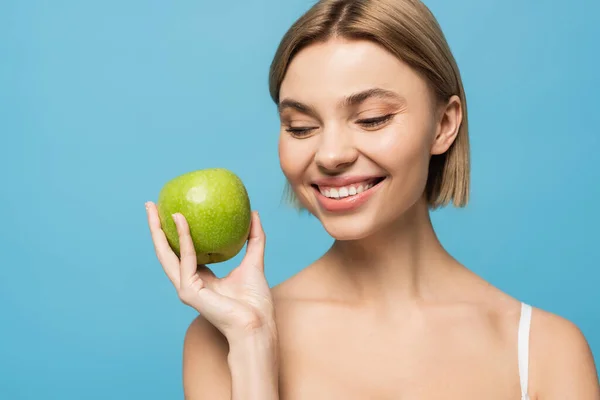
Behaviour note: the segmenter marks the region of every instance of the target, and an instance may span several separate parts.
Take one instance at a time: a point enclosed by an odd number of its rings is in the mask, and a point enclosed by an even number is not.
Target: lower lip
[[[346,212],[355,210],[366,202],[379,188],[383,182],[383,180],[376,185],[358,194],[339,199],[329,198],[320,193],[319,189],[313,187],[313,189],[316,193],[317,200],[323,209],[330,212]]]

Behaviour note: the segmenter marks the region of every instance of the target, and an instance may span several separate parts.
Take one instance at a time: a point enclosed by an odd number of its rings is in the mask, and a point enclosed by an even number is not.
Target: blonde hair
[[[269,84],[271,98],[278,105],[280,87],[292,58],[303,48],[313,43],[324,42],[333,37],[369,40],[377,43],[412,67],[427,80],[438,101],[444,102],[454,95],[459,96],[462,106],[462,122],[455,140],[446,153],[431,156],[425,193],[430,209],[446,206],[451,202],[457,207],[464,207],[469,201],[470,160],[466,98],[459,70],[443,33],[436,19],[427,7],[420,0],[321,0],[314,5],[291,26],[282,39],[270,67]],[[302,208],[288,182],[285,193],[289,201],[298,208]]]

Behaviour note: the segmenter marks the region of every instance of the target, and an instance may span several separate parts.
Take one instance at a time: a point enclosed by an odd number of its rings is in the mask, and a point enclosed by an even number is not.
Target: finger
[[[172,215],[178,231],[180,250],[180,285],[182,286],[187,284],[189,285],[192,279],[197,272],[197,257],[187,221],[182,213],[176,213]]]
[[[206,287],[205,283],[200,279],[196,279],[188,289],[187,291],[182,291],[181,296],[182,301],[195,309],[220,331],[227,336],[228,332],[237,326],[249,326],[254,318],[251,312],[229,297],[220,294],[210,288]]]
[[[179,267],[179,260],[177,256],[172,250],[162,229],[157,209],[154,203],[147,201],[146,206],[148,222],[156,255],[166,274],[175,286],[179,287],[180,278]]]
[[[247,259],[251,264],[263,271],[264,269],[264,254],[266,238],[260,219],[258,212],[254,211],[252,213],[251,225],[247,248],[246,249],[246,255],[245,260]]]
[[[233,305],[233,304],[227,302],[228,298],[220,294],[208,287],[206,283],[201,278],[195,277],[187,288],[182,288],[180,292],[180,297],[183,302],[193,307],[208,319],[215,324],[216,320],[223,318],[223,314],[228,312]]]
[[[202,264],[198,264],[196,272],[198,275],[209,287],[213,285],[218,279],[211,269],[209,269],[206,265]]]

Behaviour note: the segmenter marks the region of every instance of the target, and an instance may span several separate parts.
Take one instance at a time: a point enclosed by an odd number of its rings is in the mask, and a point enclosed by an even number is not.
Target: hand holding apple
[[[268,335],[276,335],[272,296],[264,274],[264,260],[265,236],[258,214],[250,211],[246,190],[240,180],[229,171],[212,169],[190,173],[167,183],[161,192],[157,206],[151,202],[146,203],[148,222],[156,254],[165,272],[175,287],[182,302],[194,308],[226,336],[229,341],[240,340],[261,330]],[[247,240],[248,245],[242,262],[224,278],[217,278],[205,264],[219,262],[234,257],[241,249]],[[170,229],[175,226],[175,233]]]

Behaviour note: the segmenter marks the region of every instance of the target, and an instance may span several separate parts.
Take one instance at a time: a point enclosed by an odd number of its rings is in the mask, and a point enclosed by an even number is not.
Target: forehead
[[[364,40],[349,40],[336,39],[321,43],[315,43],[298,52],[290,64],[280,88],[280,99],[293,98],[297,100],[310,102],[332,100],[338,101],[341,96],[377,87],[394,91],[404,97],[426,95],[427,87],[426,82],[407,64],[376,43]]]

